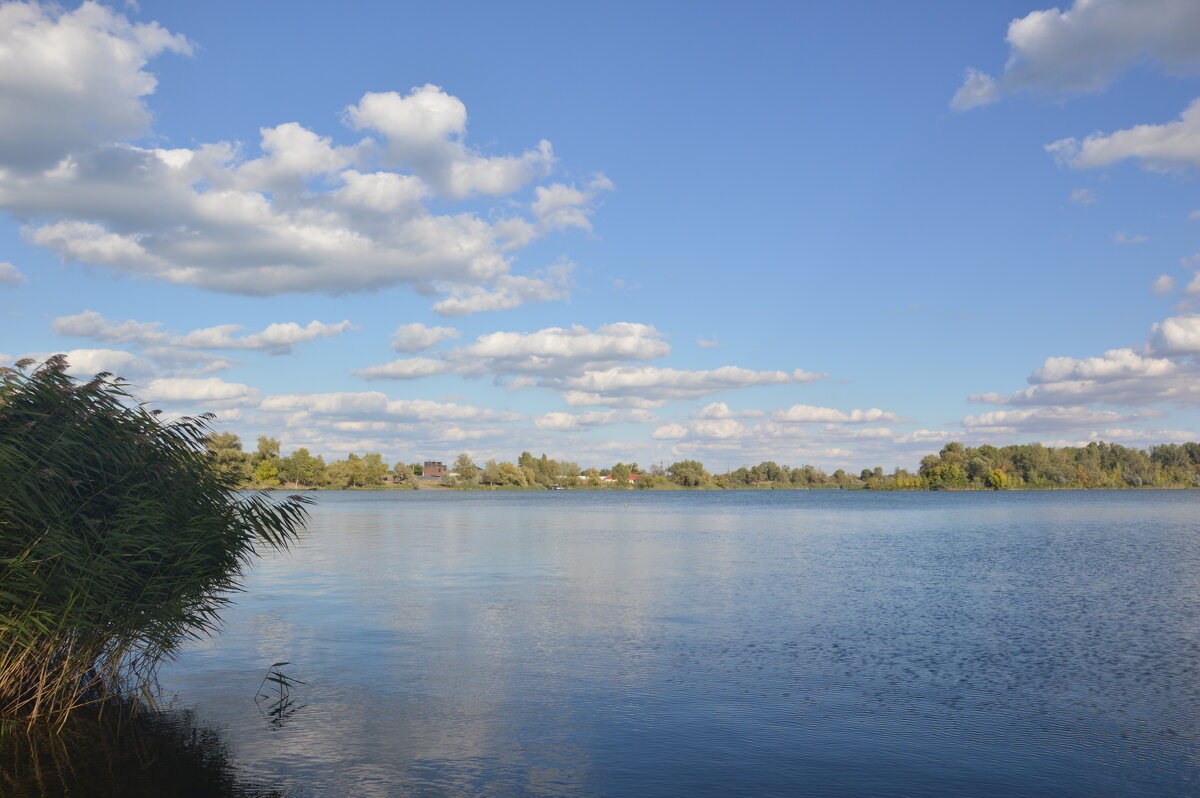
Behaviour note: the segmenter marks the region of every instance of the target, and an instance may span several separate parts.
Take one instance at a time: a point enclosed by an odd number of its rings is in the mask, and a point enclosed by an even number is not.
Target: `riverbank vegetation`
[[[1185,488],[1200,487],[1200,443],[1162,444],[1144,450],[1100,441],[1081,447],[1047,447],[1037,443],[971,447],[949,442],[939,452],[923,457],[915,470],[867,468],[858,471],[836,470],[830,473],[810,465],[789,466],[770,461],[714,475],[698,460],[685,460],[643,468],[635,463],[616,463],[610,467],[581,469],[577,463],[523,453],[514,461],[476,463],[464,452],[452,464],[448,475],[437,480],[423,479],[421,463],[398,463],[390,468],[379,453],[356,454],[328,463],[303,448],[281,457],[279,441],[261,436],[254,452],[244,452],[237,436],[227,433],[211,436],[208,445],[216,461],[246,487],[413,489],[423,487],[470,489],[810,489],[933,490]]]
[[[258,547],[283,548],[294,540],[306,520],[305,499],[297,496],[274,502],[261,494],[241,494],[241,472],[217,464],[204,445],[211,436],[206,416],[166,422],[131,399],[122,382],[102,374],[83,384],[66,375],[66,360],[56,355],[30,374],[28,360],[0,370],[0,718],[64,720],[75,709],[117,697],[148,695],[158,664],[185,640],[213,631],[220,611]]]

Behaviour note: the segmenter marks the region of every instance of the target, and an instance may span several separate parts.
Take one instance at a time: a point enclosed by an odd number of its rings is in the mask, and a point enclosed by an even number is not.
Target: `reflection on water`
[[[309,537],[297,551],[260,562],[217,638],[192,645],[163,675],[165,695],[219,732],[236,767],[291,795],[979,795],[1196,795],[1200,733],[1200,492],[870,494],[835,492],[689,493],[321,493]],[[262,714],[253,700],[265,670],[279,661],[300,681],[302,709],[280,725]]]
[[[0,727],[0,794],[9,798],[72,796],[159,798],[166,796],[240,796],[264,798],[283,795],[236,771],[227,745],[215,730],[198,725],[193,712],[180,710],[154,711],[112,707],[103,713],[79,712],[60,733],[41,726],[30,730],[20,724]]]

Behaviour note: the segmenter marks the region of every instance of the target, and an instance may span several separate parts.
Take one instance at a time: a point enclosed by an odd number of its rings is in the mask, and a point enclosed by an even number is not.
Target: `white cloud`
[[[429,358],[418,357],[398,359],[386,364],[372,366],[353,370],[352,373],[371,381],[380,380],[408,380],[440,375],[450,373],[454,370],[453,364],[440,360]]]
[[[646,399],[638,396],[607,396],[598,393],[574,390],[567,390],[562,393],[564,403],[571,407],[605,406],[619,408],[651,409],[661,407],[667,400]]]
[[[1164,294],[1169,293],[1175,289],[1175,281],[1173,277],[1166,274],[1161,274],[1152,284],[1152,290],[1154,294]]]
[[[570,276],[575,264],[567,262],[560,262],[530,276],[502,274],[491,280],[489,286],[445,284],[442,288],[451,295],[434,304],[431,309],[444,316],[457,317],[479,312],[511,309],[530,302],[543,302],[568,298],[571,283]]]
[[[534,419],[535,425],[538,429],[560,431],[576,431],[628,422],[641,423],[653,423],[657,418],[646,410],[633,410],[623,411],[615,410],[593,411],[578,413],[571,413],[558,411],[547,413]]]
[[[652,434],[652,438],[660,440],[669,440],[685,438],[689,433],[688,428],[679,424],[672,423],[658,427]]]
[[[164,346],[143,349],[142,354],[153,361],[158,367],[172,371],[172,376],[201,376],[232,368],[235,363],[227,359],[202,352]]]
[[[101,341],[115,343],[126,343],[131,342],[141,345],[149,345],[165,342],[169,335],[160,330],[161,322],[139,322],[132,320],[117,322],[107,319],[97,312],[88,310],[79,314],[54,318],[52,328],[56,334],[90,338]]]
[[[578,325],[569,328],[553,327],[531,332],[497,332],[478,336],[476,340],[432,357],[406,358],[357,370],[353,373],[370,380],[409,379],[452,373],[467,377],[489,376],[511,389],[535,386],[560,392],[569,407],[605,406],[611,408],[650,409],[675,399],[695,398],[726,390],[762,385],[811,382],[825,376],[802,371],[754,371],[733,366],[700,371],[630,365],[667,356],[672,348],[654,326],[629,322],[619,322],[591,329]],[[553,415],[551,423],[575,424]],[[759,415],[756,411],[745,411],[740,417]],[[715,404],[706,411],[710,414],[720,412]]]
[[[1082,205],[1087,205],[1095,203],[1098,199],[1094,191],[1087,188],[1080,188],[1072,191],[1070,197],[1072,203]]]
[[[22,284],[26,279],[24,275],[10,262],[0,262],[0,286],[6,286],[10,287]]]
[[[555,160],[550,142],[542,140],[537,147],[518,156],[485,157],[467,147],[463,141],[466,132],[467,110],[461,100],[444,92],[440,87],[428,84],[413,89],[404,97],[396,92],[367,92],[358,104],[345,108],[346,121],[355,129],[376,131],[384,135],[387,162],[391,165],[408,167],[442,195],[459,198],[475,194],[508,195],[535,178],[547,175]]]
[[[1148,242],[1148,236],[1137,234],[1133,235],[1129,235],[1123,232],[1119,232],[1114,235],[1113,240],[1115,244],[1138,244]]]
[[[292,322],[270,324],[260,332],[244,335],[236,335],[244,328],[239,325],[221,325],[180,333],[164,331],[160,322],[113,321],[94,311],[88,310],[75,315],[59,317],[52,322],[52,329],[58,334],[89,338],[110,343],[131,343],[142,346],[166,346],[193,349],[261,351],[273,354],[288,354],[300,343],[339,335],[354,327],[348,320],[333,325],[314,320],[305,326]]]
[[[771,417],[775,422],[796,423],[870,423],[882,421],[896,422],[902,420],[895,413],[874,408],[866,410],[853,409],[849,413],[830,408],[798,404],[786,409],[773,412]]]
[[[355,154],[352,148],[335,148],[328,137],[321,137],[295,122],[260,129],[262,157],[248,161],[237,167],[235,185],[240,189],[252,191],[304,191],[307,179],[318,175],[335,173],[349,165],[354,159]],[[342,177],[347,183],[339,192],[339,198],[352,203],[357,199],[375,200],[375,204],[361,203],[376,210],[380,209],[380,199],[389,193],[378,185],[363,185],[373,179],[380,181],[379,176],[361,175],[352,170]],[[413,201],[421,197],[418,193]]]
[[[732,411],[726,402],[714,402],[691,414],[691,418],[705,420],[741,418],[759,418],[765,415],[764,411],[754,410]]]
[[[755,371],[734,366],[726,366],[715,369],[694,371],[655,367],[618,366],[610,369],[586,372],[580,376],[568,378],[561,383],[579,399],[587,398],[589,404],[621,406],[623,400],[632,398],[644,404],[639,406],[656,406],[675,399],[696,398],[721,391],[763,385],[805,383],[822,379],[827,375],[810,373],[799,369],[792,371]]]
[[[409,400],[393,400],[381,392],[371,391],[354,393],[284,394],[265,397],[259,404],[260,410],[293,414],[369,420],[380,419],[411,422],[479,420],[510,421],[520,418],[517,414],[496,412],[473,406],[417,399]]]
[[[1168,318],[1153,325],[1149,347],[1156,353],[1169,356],[1178,355],[1191,355],[1200,354],[1200,314],[1190,314]]]
[[[1200,62],[1200,5],[1191,0],[1078,0],[1066,11],[1056,8],[1034,11],[1009,23],[1006,38],[1011,53],[999,79],[971,68],[951,104],[958,111],[994,102],[1004,96],[1023,91],[1053,94],[1100,91],[1109,85],[1119,72],[1141,61],[1157,61],[1171,71],[1194,70]]]
[[[1128,158],[1136,158],[1149,168],[1165,168],[1200,165],[1200,100],[1194,100],[1176,121],[1161,125],[1145,124],[1107,134],[1093,133],[1080,141],[1075,138],[1061,139],[1046,146],[1047,150],[1061,161],[1074,168],[1092,168],[1106,166]]]
[[[546,230],[564,230],[570,228],[578,228],[592,233],[590,218],[593,208],[593,202],[599,192],[612,190],[614,186],[608,178],[602,175],[596,175],[583,189],[559,183],[553,184],[547,187],[539,186],[535,188],[535,199],[532,205],[532,210],[540,226]]]
[[[569,263],[525,275],[513,274],[514,251],[557,229],[588,225],[594,195],[612,186],[601,175],[580,189],[558,183],[548,186],[532,205],[506,200],[491,207],[432,211],[426,202],[433,193],[452,200],[479,194],[501,198],[550,173],[555,159],[548,141],[518,156],[487,157],[466,146],[466,108],[459,99],[429,85],[407,94],[368,93],[344,115],[351,127],[384,134],[383,144],[370,137],[345,145],[292,121],[261,129],[258,155],[245,156],[240,143],[218,142],[173,149],[140,147],[133,143],[150,129],[145,98],[156,90],[156,79],[145,68],[149,59],[164,51],[191,52],[187,41],[153,24],[134,24],[117,12],[90,2],[71,12],[36,4],[0,5],[0,208],[23,220],[26,239],[70,262],[93,264],[140,277],[235,294],[262,296],[284,293],[369,291],[397,285],[446,296],[436,307],[444,315],[458,315],[568,297]]]
[[[1028,381],[1033,384],[1042,384],[1076,380],[1109,380],[1133,377],[1152,377],[1170,375],[1177,371],[1178,365],[1171,360],[1145,356],[1127,348],[1106,351],[1103,356],[1079,359],[1068,357],[1048,357],[1043,365],[1032,373]]]
[[[1093,410],[1079,406],[1045,407],[1029,409],[992,411],[975,416],[967,416],[961,421],[964,427],[973,431],[1011,434],[1055,432],[1079,429],[1085,429],[1107,424],[1123,423],[1142,419],[1146,414],[1125,414],[1108,410]]]
[[[134,139],[147,132],[151,115],[141,99],[155,90],[156,78],[143,69],[150,59],[166,50],[188,55],[192,48],[183,36],[174,35],[155,23],[137,24],[98,3],[86,2],[71,12],[54,5],[9,2],[0,6],[0,122],[0,167],[31,172],[53,166],[69,153],[118,139]]]
[[[497,332],[481,335],[473,342],[439,355],[439,359],[425,358],[401,359],[390,364],[360,370],[356,373],[378,379],[392,377],[404,379],[452,372],[470,376],[494,375],[498,377],[517,376],[561,377],[632,361],[643,361],[666,356],[672,350],[660,332],[650,325],[619,321],[593,330],[577,325],[568,328],[552,327],[530,333],[512,332]],[[423,333],[415,337],[425,340]]]
[[[1158,356],[1177,352],[1186,352],[1194,325],[1187,317],[1176,317],[1153,327],[1156,338],[1152,340],[1150,353],[1140,353],[1128,348],[1107,351],[1102,356],[1089,358],[1050,357],[1029,376],[1030,386],[1011,394],[988,393],[969,396],[969,401],[1012,406],[1078,406],[1097,403],[1131,406],[1143,406],[1161,403],[1188,405],[1200,403],[1200,369],[1195,363]],[[1161,351],[1164,346],[1172,351]]]
[[[149,401],[187,403],[220,402],[226,404],[244,404],[255,399],[259,393],[257,389],[241,383],[232,383],[213,377],[206,378],[160,378],[152,380],[137,392],[138,398]]]
[[[396,351],[410,354],[428,349],[443,341],[458,338],[461,334],[459,330],[449,327],[430,327],[418,322],[398,325],[392,336],[391,348]]]
[[[897,444],[927,444],[944,442],[949,440],[953,437],[951,433],[945,430],[937,430],[919,429],[894,438]]]
[[[139,272],[153,271],[165,267],[165,262],[147,252],[134,237],[111,233],[99,224],[75,221],[65,221],[37,228],[24,227],[24,233],[29,241],[52,251],[65,261],[75,261],[117,267]]]
[[[334,325],[313,320],[305,326],[292,322],[270,324],[260,332],[247,335],[236,335],[243,328],[239,325],[222,325],[196,330],[172,339],[174,345],[196,349],[239,350],[264,351],[275,355],[292,353],[296,344],[339,335],[354,327],[347,319]]]
[[[74,349],[62,353],[66,357],[68,364],[67,373],[77,378],[88,379],[101,372],[109,373],[118,377],[129,378],[152,373],[153,369],[152,364],[133,353],[121,350],[103,349]],[[41,363],[55,353],[37,352],[23,354],[18,359],[28,358]]]
[[[822,431],[824,438],[828,440],[859,440],[864,439],[885,440],[891,440],[896,437],[894,432],[891,428],[883,427],[860,427],[856,428],[844,427],[834,424],[827,424]]]
[[[697,338],[696,343],[701,348],[710,349],[718,347],[718,342],[715,337],[712,339]]]
[[[578,325],[567,328],[546,328],[532,333],[496,332],[479,336],[475,342],[455,351],[450,357],[473,371],[500,374],[532,374],[561,376],[631,361],[643,361],[665,357],[672,349],[657,329],[650,325],[628,322],[618,322],[599,327],[594,331]]]

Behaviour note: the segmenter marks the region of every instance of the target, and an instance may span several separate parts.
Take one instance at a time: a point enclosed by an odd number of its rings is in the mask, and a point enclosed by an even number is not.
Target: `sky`
[[[909,468],[947,442],[1076,445],[1101,440],[1136,446],[1200,439],[1200,195],[1200,4],[1190,0],[1076,0],[1056,8],[1033,2],[691,3],[169,3],[0,3],[0,363],[66,352],[74,375],[114,372],[167,418],[208,411],[252,448],[259,434],[333,458],[378,451],[389,461],[514,459],[525,450],[590,466],[699,459],[718,472],[771,459],[792,466]]]

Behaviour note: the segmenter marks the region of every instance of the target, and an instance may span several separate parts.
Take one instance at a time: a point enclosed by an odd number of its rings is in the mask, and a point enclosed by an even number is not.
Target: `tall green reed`
[[[280,501],[236,491],[237,476],[216,467],[203,445],[212,416],[165,421],[135,402],[124,382],[104,373],[83,384],[68,376],[66,358],[57,355],[29,373],[30,360],[0,370],[0,717],[64,719],[72,710],[116,696],[141,695],[149,701],[157,666],[185,641],[215,631],[219,613],[261,547],[282,549],[295,539],[307,520],[306,500],[294,495]]]

